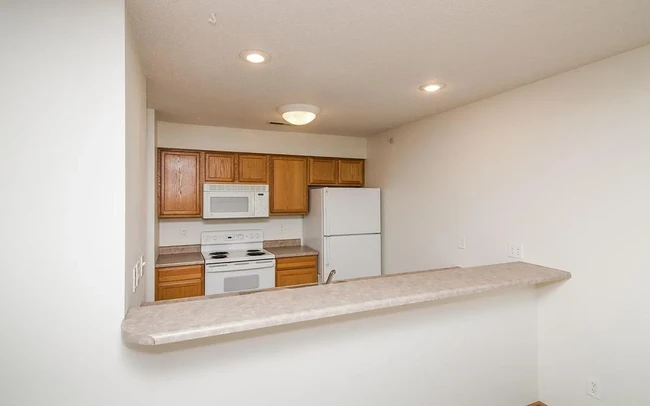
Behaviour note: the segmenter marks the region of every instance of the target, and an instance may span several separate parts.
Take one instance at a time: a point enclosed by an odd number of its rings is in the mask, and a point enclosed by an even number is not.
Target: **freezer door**
[[[334,281],[381,275],[381,236],[378,234],[369,234],[367,235],[341,236],[325,237],[324,242],[324,250],[321,280],[325,281],[331,270],[336,269],[336,274],[333,278]]]
[[[377,234],[381,232],[380,225],[380,189],[372,188],[327,188],[324,192],[324,236],[368,234]]]

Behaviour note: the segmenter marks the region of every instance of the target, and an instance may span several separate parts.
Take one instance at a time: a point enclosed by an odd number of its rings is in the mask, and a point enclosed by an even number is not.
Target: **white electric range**
[[[205,263],[205,295],[221,293],[257,290],[275,287],[275,255],[263,249],[263,243],[264,239],[262,230],[242,230],[238,231],[225,231],[203,232],[201,236],[201,250]]]

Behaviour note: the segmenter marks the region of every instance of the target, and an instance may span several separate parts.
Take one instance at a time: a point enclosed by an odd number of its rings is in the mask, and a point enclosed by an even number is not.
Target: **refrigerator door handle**
[[[325,265],[328,266],[330,265],[330,239],[328,238],[327,240],[325,252]]]
[[[325,236],[329,236],[329,223],[328,212],[327,207],[325,207],[324,212],[324,234]]]

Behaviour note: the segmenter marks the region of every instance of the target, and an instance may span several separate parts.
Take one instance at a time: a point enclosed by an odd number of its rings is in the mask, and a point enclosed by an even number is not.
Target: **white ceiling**
[[[246,128],[366,136],[520,86],[645,44],[650,43],[650,0],[288,0],[131,0],[127,4],[140,55],[148,80],[148,104],[165,121]],[[289,103],[307,103],[319,106],[323,110],[313,123],[302,127],[272,126],[267,121],[282,121],[275,107]],[[272,55],[271,63],[259,65],[247,64],[237,57],[245,49],[260,49]],[[434,78],[446,83],[447,87],[437,94],[426,94],[417,90],[419,85]],[[216,26],[208,22],[212,11],[216,14]]]

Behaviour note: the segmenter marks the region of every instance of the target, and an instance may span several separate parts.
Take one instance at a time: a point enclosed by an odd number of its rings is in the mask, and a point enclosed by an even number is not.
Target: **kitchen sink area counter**
[[[515,262],[466,268],[456,268],[380,276],[331,284],[289,289],[275,289],[238,295],[227,295],[193,300],[164,303],[130,309],[122,323],[123,338],[127,343],[150,346],[185,341],[258,329],[406,305],[473,295],[505,288],[521,288],[567,280],[571,278],[571,273],[560,270],[522,262]]]
[[[318,256],[318,251],[307,246],[299,245],[294,246],[274,247],[267,247],[266,250],[274,254],[275,254],[276,259],[289,258],[307,256]]]

